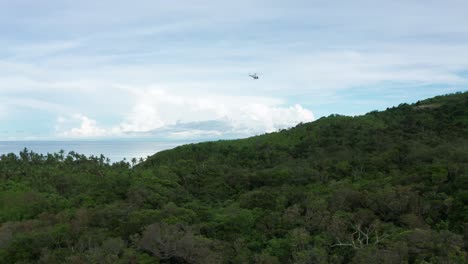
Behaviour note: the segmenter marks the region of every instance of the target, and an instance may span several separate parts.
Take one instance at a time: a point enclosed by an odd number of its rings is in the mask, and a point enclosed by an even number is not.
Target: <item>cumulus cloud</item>
[[[76,114],[70,117],[59,117],[57,121],[56,129],[59,133],[60,136],[67,137],[75,138],[90,137],[100,137],[108,135],[108,131],[105,129],[98,126],[96,121],[84,115],[80,114]]]
[[[69,118],[59,118],[57,122],[57,130],[60,135],[66,137],[84,137],[117,136],[136,134],[144,134],[154,136],[177,139],[181,138],[230,137],[240,137],[275,131],[293,126],[300,122],[308,122],[314,119],[313,113],[297,104],[290,106],[286,105],[282,100],[265,97],[221,96],[186,96],[171,94],[159,89],[148,89],[134,93],[134,106],[129,112],[122,116],[122,120],[119,125],[106,128],[98,126],[96,121],[82,114],[77,114]]]
[[[312,112],[297,104],[290,106],[286,105],[282,100],[266,97],[228,96],[215,96],[211,95],[197,96],[186,96],[171,94],[159,89],[148,89],[135,94],[136,98],[135,105],[118,128],[122,132],[146,132],[162,130],[169,128],[173,129],[172,135],[185,135],[189,132],[195,134],[206,133],[216,135],[230,133],[248,135],[274,131],[279,129],[293,126],[298,123],[312,121],[314,117]],[[185,131],[179,131],[182,127]]]

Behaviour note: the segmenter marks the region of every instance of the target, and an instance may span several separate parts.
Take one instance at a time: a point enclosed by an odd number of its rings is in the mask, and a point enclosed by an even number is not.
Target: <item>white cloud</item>
[[[56,129],[59,133],[59,136],[65,137],[76,138],[100,137],[108,135],[108,131],[106,129],[98,127],[96,120],[91,119],[84,115],[80,114],[76,114],[70,117],[59,117],[57,121]],[[78,127],[67,128],[70,126],[76,125],[78,123]]]
[[[172,126],[178,123],[186,123],[217,120],[222,120],[230,125],[238,133],[247,131],[251,134],[274,131],[278,129],[292,126],[300,122],[312,121],[314,118],[312,112],[298,105],[287,106],[282,100],[266,97],[228,96],[198,95],[179,95],[171,94],[159,89],[148,89],[135,94],[136,98],[135,105],[120,126],[120,130],[126,132],[145,132],[159,129],[166,126]],[[218,131],[222,133],[227,131]]]
[[[118,136],[144,132],[154,135],[158,134],[169,138],[206,137],[210,136],[217,137],[225,135],[249,136],[266,132],[272,132],[279,129],[291,127],[300,122],[308,122],[314,119],[313,113],[299,105],[288,106],[282,100],[266,97],[191,95],[184,96],[167,93],[163,90],[151,88],[134,93],[134,106],[129,112],[122,116],[122,121],[119,125],[105,128],[98,126],[96,121],[82,114],[77,114],[69,118],[60,117],[57,121],[57,131],[60,136],[69,137],[85,137]]]
[[[420,85],[429,84],[445,84],[458,85],[468,83],[468,78],[459,75],[459,71],[468,68],[468,63],[464,59],[460,60],[461,57],[468,59],[468,46],[422,46],[410,46],[403,48],[398,46],[380,50],[363,52],[358,50],[339,50],[328,52],[307,53],[299,56],[290,56],[280,63],[279,67],[274,64],[268,67],[267,71],[282,74],[273,77],[276,83],[271,83],[270,87],[277,90],[295,83],[296,87],[289,89],[292,93],[315,90],[330,91],[335,92],[360,86],[376,85],[387,82],[402,83],[416,83]]]

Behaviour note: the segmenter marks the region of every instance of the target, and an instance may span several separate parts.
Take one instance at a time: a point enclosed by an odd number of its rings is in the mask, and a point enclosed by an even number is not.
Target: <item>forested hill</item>
[[[86,157],[77,153],[41,155],[24,150],[19,156],[12,154],[0,156],[0,263],[305,263],[467,263],[468,241],[468,92],[438,97],[356,117],[334,115],[278,132],[240,140],[211,142],[187,145],[161,152],[134,166],[124,162],[109,164],[104,157]]]
[[[248,191],[265,189],[269,187],[300,186],[344,182],[348,184],[379,183],[386,185],[410,185],[417,184],[419,189],[423,185],[433,188],[448,184],[452,188],[462,187],[463,177],[468,156],[468,92],[430,98],[412,105],[404,104],[380,112],[374,111],[362,116],[353,117],[337,115],[322,118],[314,122],[299,125],[289,130],[238,140],[221,141],[187,145],[158,153],[139,166],[143,168],[167,167],[178,176],[186,189],[194,196],[204,201],[217,203],[225,200],[238,199],[240,194]]]

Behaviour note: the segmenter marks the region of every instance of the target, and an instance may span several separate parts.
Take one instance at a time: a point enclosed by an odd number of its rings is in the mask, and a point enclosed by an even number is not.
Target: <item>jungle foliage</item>
[[[221,141],[187,145],[159,153],[138,164],[123,161],[111,164],[105,157],[87,157],[74,152],[43,155],[24,149],[19,155],[9,154],[0,156],[0,263],[302,263],[467,263],[468,240],[468,92],[437,97],[355,117],[333,115],[286,130],[240,140]]]

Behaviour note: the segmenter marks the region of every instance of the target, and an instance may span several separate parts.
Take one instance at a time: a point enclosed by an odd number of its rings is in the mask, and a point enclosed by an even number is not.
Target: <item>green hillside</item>
[[[124,162],[109,164],[104,157],[87,157],[74,153],[60,153],[44,156],[24,150],[19,157],[12,154],[0,156],[0,263],[310,263],[466,263],[468,242],[468,92],[437,97],[355,117],[333,115],[286,130],[245,139],[192,144],[161,152],[134,166]]]

